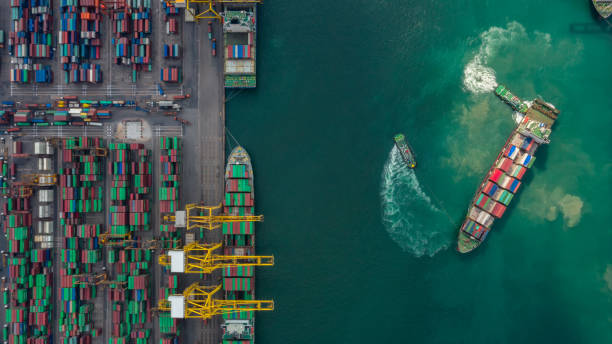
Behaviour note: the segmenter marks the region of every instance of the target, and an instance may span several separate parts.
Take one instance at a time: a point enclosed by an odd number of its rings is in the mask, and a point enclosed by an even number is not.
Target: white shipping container
[[[38,202],[41,203],[45,203],[54,202],[54,190],[52,189],[40,189],[38,193]]]
[[[37,209],[38,209],[38,217],[41,218],[48,218],[52,216],[51,205],[47,204],[45,205],[39,205]]]
[[[50,171],[52,168],[53,164],[51,158],[39,158],[38,161],[38,169],[42,171]]]
[[[492,221],[492,216],[489,214],[483,211],[478,215],[477,222],[485,226],[486,227],[490,226],[490,225]]]

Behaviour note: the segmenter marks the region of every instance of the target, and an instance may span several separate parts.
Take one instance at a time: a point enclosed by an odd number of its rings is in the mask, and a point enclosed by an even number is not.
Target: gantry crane
[[[121,246],[123,249],[128,250],[142,249],[155,250],[161,248],[162,241],[158,238],[148,239],[132,239],[126,236],[122,235],[114,235],[107,233],[102,234],[104,237],[100,241],[102,245],[113,247]],[[180,245],[181,240],[179,239],[170,240]],[[125,246],[131,244],[137,244],[137,246]],[[118,240],[114,241],[113,238]]]
[[[84,156],[93,155],[101,157],[106,157],[109,151],[105,148],[99,147],[75,147],[74,149],[73,147],[74,153],[72,154],[79,156]]]
[[[109,245],[110,239],[114,239],[129,240],[131,239],[131,232],[129,232],[125,234],[114,234],[107,232],[99,235],[100,243],[105,245]]]
[[[10,184],[10,195],[11,197],[20,198],[26,198],[31,197],[33,193],[33,189],[28,185],[26,185],[20,182],[15,182]]]
[[[178,8],[184,8],[191,13],[195,21],[199,21],[201,19],[221,19],[221,17],[217,11],[213,8],[217,4],[236,4],[257,3],[261,3],[263,0],[170,0],[166,2],[174,4]],[[206,9],[202,11],[193,8],[198,6],[196,4],[205,4],[202,6]]]
[[[274,301],[270,300],[228,300],[214,299],[213,296],[221,289],[222,285],[214,286],[201,286],[196,282],[185,289],[182,295],[170,295],[167,300],[160,300],[158,304],[158,310],[163,311],[170,311],[171,318],[191,318],[208,319],[216,315],[232,314],[237,312],[258,311],[270,311],[274,310]]]
[[[101,147],[78,146],[74,145],[71,149],[74,155],[81,156],[93,155],[102,157],[106,157],[108,154],[108,149]],[[51,144],[55,146],[61,146],[61,138],[50,138],[46,140]]]
[[[164,220],[174,222],[177,228],[184,228],[188,230],[196,228],[203,228],[211,230],[221,227],[222,223],[241,222],[259,222],[263,221],[263,215],[214,215],[213,211],[222,209],[222,204],[215,206],[206,206],[195,204],[190,204],[186,206],[184,211],[176,211],[175,215],[168,215],[164,216]],[[205,214],[196,214],[198,211]]]
[[[170,266],[170,272],[175,273],[210,273],[217,269],[229,267],[248,266],[274,266],[274,256],[233,256],[217,255],[212,252],[222,247],[222,243],[212,244],[202,244],[195,242],[186,246],[181,250],[170,250],[165,254],[159,256],[159,264],[163,266]]]
[[[33,193],[33,187],[43,187],[52,186],[57,183],[57,175],[53,174],[27,174],[22,177],[22,180],[11,183],[10,190],[10,194],[12,197],[23,198],[31,197]]]
[[[98,274],[85,274],[71,275],[71,277],[78,278],[79,280],[74,281],[74,285],[117,285],[122,287],[128,282],[122,281],[109,281],[106,273],[102,273]]]
[[[36,187],[40,187],[53,186],[57,184],[57,174],[27,174],[23,176],[23,177],[21,182],[25,185],[35,186]]]

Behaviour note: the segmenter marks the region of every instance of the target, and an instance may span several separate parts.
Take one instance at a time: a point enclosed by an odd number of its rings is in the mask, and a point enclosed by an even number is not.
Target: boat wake
[[[384,167],[381,188],[382,214],[383,224],[393,240],[405,251],[419,257],[426,255],[431,257],[441,250],[447,248],[450,243],[451,236],[444,229],[449,228],[449,224],[440,209],[434,205],[430,197],[423,191],[414,171],[407,168],[398,149],[394,146]]]
[[[467,90],[473,93],[484,93],[492,91],[497,87],[497,83],[494,70],[484,64],[485,60],[479,52],[469,63],[468,63],[464,70],[464,76],[463,83]]]
[[[505,46],[512,45],[514,41],[521,40],[527,38],[525,28],[517,22],[509,22],[506,28],[496,27],[492,27],[480,34],[479,38],[481,43],[478,52],[465,67],[463,83],[467,90],[473,93],[483,93],[492,91],[497,87],[497,83],[494,69],[488,66],[489,60],[497,54],[499,50]]]

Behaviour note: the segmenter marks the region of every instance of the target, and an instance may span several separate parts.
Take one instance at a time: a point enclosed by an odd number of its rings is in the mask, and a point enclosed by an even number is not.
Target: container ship
[[[592,3],[595,9],[601,17],[605,19],[609,18],[612,14],[612,0],[592,0]]]
[[[498,85],[494,93],[523,116],[519,123],[512,132],[489,170],[480,184],[468,209],[466,217],[459,230],[457,248],[460,253],[467,253],[478,247],[486,238],[495,220],[501,218],[521,185],[521,180],[526,171],[532,166],[535,160],[535,152],[542,144],[548,144],[552,126],[556,120],[559,112],[553,105],[538,99],[530,103],[523,102],[502,85]]]
[[[243,147],[237,146],[229,155],[225,173],[225,188],[224,211],[225,215],[254,215],[254,192],[253,171],[250,156]],[[224,239],[224,255],[255,255],[255,239],[254,222],[225,222],[222,228]],[[223,268],[223,286],[226,300],[255,300],[254,271],[254,266]],[[223,315],[223,344],[254,344],[254,311],[246,311]]]
[[[256,88],[256,25],[257,3],[249,3],[247,4],[238,4],[226,5],[221,15],[223,19],[223,32],[224,40],[223,44],[224,66],[224,88]]]

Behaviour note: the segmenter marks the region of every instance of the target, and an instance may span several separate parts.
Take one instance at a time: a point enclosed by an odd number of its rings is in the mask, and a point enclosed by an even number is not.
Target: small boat
[[[412,169],[416,167],[416,161],[415,156],[412,150],[405,139],[405,136],[402,134],[398,134],[394,136],[394,140],[396,145],[408,167]]]

